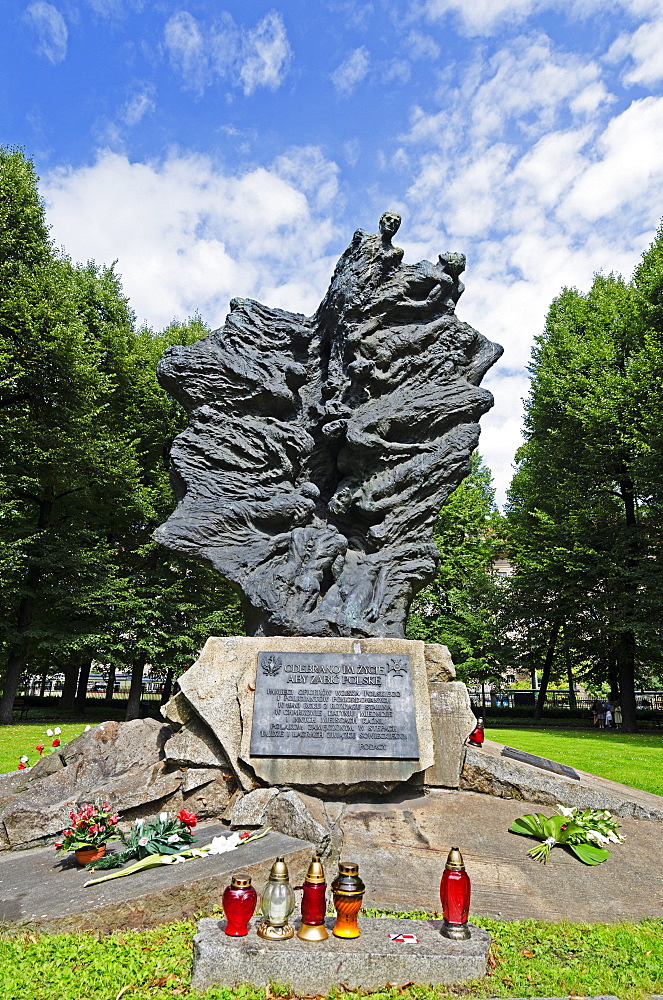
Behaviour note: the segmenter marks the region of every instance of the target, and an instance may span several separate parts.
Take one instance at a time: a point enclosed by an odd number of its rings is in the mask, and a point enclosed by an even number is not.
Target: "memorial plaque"
[[[409,655],[320,653],[316,652],[266,652],[258,653],[255,695],[250,750],[252,756],[280,757],[284,756],[366,758],[418,759],[419,754]]]
[[[548,759],[513,748],[505,746],[502,751],[501,755],[543,769],[578,780],[580,780],[578,773],[571,767]]]

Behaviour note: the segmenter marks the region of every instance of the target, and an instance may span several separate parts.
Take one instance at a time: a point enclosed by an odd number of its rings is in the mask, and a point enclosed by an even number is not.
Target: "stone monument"
[[[384,212],[377,236],[358,230],[339,261],[321,306],[312,317],[273,309],[248,299],[234,299],[224,326],[193,345],[170,347],[159,365],[159,382],[188,410],[189,426],[172,444],[170,460],[178,507],[154,537],[170,549],[208,562],[241,588],[248,635],[402,637],[411,598],[433,578],[440,558],[431,533],[441,506],[470,469],[470,457],[479,439],[479,417],[493,405],[492,395],[478,384],[503,351],[454,315],[466,259],[459,253],[442,254],[436,263],[403,264],[403,251],[391,244],[401,220],[395,212]]]
[[[361,788],[386,791],[416,775],[427,783],[459,787],[462,738],[474,725],[467,696],[443,650],[403,639],[407,613],[414,595],[434,577],[440,558],[431,532],[440,508],[468,472],[479,435],[479,417],[492,406],[492,395],[480,387],[481,378],[503,351],[454,315],[466,259],[460,253],[441,254],[436,263],[403,264],[403,251],[392,244],[401,216],[389,210],[382,215],[378,235],[358,230],[337,265],[328,290],[316,313],[309,317],[234,298],[225,325],[194,345],[170,347],[159,365],[159,380],[189,413],[189,426],[173,443],[170,455],[173,485],[179,502],[175,512],[154,534],[169,549],[208,562],[240,588],[249,638],[210,639],[196,664],[180,680],[180,692],[165,713],[169,723],[185,727],[177,746],[214,742],[217,761],[227,760],[243,790],[286,785],[336,795]]]

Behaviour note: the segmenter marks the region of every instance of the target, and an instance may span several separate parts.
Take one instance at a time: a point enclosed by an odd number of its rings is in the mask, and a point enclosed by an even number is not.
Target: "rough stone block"
[[[225,920],[207,918],[200,921],[194,943],[192,987],[202,991],[214,986],[234,988],[245,982],[264,988],[272,982],[289,983],[292,990],[300,994],[325,994],[339,985],[349,989],[377,990],[389,983],[402,984],[412,982],[424,985],[449,985],[485,976],[490,938],[486,932],[470,924],[472,937],[466,941],[449,941],[439,933],[441,921],[380,918],[360,918],[361,937],[353,940],[344,940],[330,936],[326,941],[313,943],[294,938],[284,942],[269,942],[257,937],[253,928],[246,938],[230,938],[223,932]],[[416,945],[390,941],[388,933],[412,933],[420,940]],[[328,930],[334,926],[332,918],[327,920]]]
[[[425,644],[424,651],[427,673],[429,684],[432,682],[446,682],[453,681],[456,677],[456,670],[450,652],[446,646],[439,644]]]
[[[165,759],[170,762],[188,767],[217,767],[228,766],[228,760],[220,744],[208,727],[201,721],[192,716],[182,730],[169,738],[164,745]]]
[[[476,719],[471,709],[469,697],[465,684],[456,681],[446,682],[429,682],[431,709],[431,717],[435,748],[435,763],[425,771],[424,784],[435,787],[458,788],[465,757],[464,741],[476,724]]]
[[[559,804],[571,807],[605,809],[618,816],[663,822],[663,797],[649,793],[581,771],[579,781],[501,755],[502,745],[486,739],[481,749],[468,746],[461,778],[461,789],[495,796],[552,806]]]
[[[237,828],[249,826],[261,827],[267,823],[267,811],[270,803],[279,793],[277,788],[266,787],[253,790],[237,799],[233,807],[231,815],[231,826]]]
[[[177,729],[185,725],[194,714],[193,710],[185,697],[180,691],[173,695],[165,705],[161,706],[160,711],[163,718],[170,724]]]

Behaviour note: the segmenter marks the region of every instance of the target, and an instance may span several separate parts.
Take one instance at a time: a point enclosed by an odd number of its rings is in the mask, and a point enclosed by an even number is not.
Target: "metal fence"
[[[533,707],[536,703],[539,691],[523,689],[513,689],[500,692],[486,692],[485,703],[487,707],[505,708]],[[636,708],[643,710],[663,711],[663,691],[641,691],[636,693]],[[549,708],[570,709],[569,690],[549,690],[546,695],[545,707]],[[597,697],[576,697],[576,708],[589,712]],[[475,705],[482,704],[481,691],[470,691],[470,696]],[[598,696],[599,701],[607,700],[607,695]]]

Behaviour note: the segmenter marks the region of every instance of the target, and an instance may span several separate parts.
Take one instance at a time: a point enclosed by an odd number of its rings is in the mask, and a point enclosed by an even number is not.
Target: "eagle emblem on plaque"
[[[282,668],[282,658],[271,654],[267,657],[261,657],[261,665],[262,671],[265,676],[274,676],[278,675]]]

